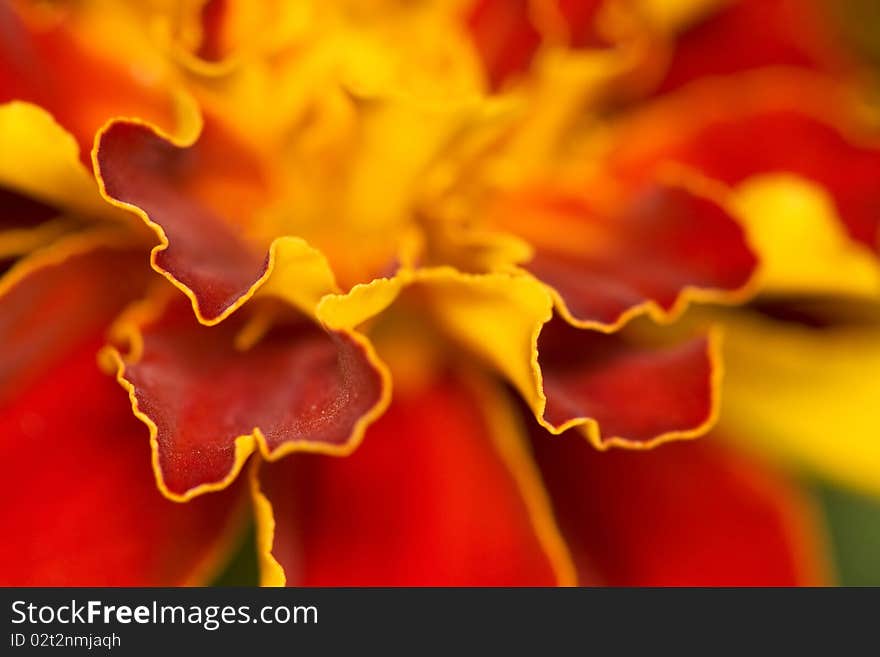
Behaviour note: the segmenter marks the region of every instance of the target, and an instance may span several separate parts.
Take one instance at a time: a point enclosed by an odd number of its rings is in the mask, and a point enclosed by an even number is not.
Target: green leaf
[[[818,495],[824,509],[829,530],[840,584],[846,586],[880,586],[880,500],[863,496],[822,484],[818,489]]]

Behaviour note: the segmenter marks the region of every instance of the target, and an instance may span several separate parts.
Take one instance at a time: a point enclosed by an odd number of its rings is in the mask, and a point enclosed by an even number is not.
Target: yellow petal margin
[[[510,381],[531,406],[538,417],[542,416],[546,400],[543,393],[537,351],[537,340],[543,325],[552,318],[553,300],[543,284],[526,273],[465,274],[448,266],[416,270],[403,270],[393,278],[378,279],[368,284],[355,286],[347,295],[327,295],[318,305],[317,316],[328,328],[340,330],[357,327],[386,309],[407,289],[423,303],[441,328],[459,344],[480,358]]]
[[[378,279],[369,284],[355,286],[348,294],[325,296],[319,304],[317,314],[321,322],[330,329],[349,330],[361,325],[393,304],[405,290],[415,302],[424,304],[437,325],[458,345],[477,357],[510,382],[528,404],[540,424],[554,435],[575,427],[597,448],[619,447],[647,449],[671,440],[700,437],[715,424],[719,410],[722,367],[719,329],[709,332],[708,355],[712,365],[712,398],[710,415],[702,425],[690,430],[665,434],[647,442],[635,442],[613,436],[603,437],[598,423],[590,417],[573,418],[559,427],[544,419],[547,402],[539,360],[538,339],[544,325],[553,317],[554,299],[547,287],[529,274],[521,271],[485,274],[465,274],[448,266],[416,270],[402,270],[395,278]]]

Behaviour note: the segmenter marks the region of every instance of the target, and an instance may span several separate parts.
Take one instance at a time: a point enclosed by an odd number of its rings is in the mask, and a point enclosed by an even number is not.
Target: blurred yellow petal
[[[759,288],[768,293],[846,294],[880,298],[880,261],[866,246],[851,239],[844,229],[835,209],[833,200],[821,186],[798,177],[789,175],[755,176],[739,187],[734,196],[734,206],[744,220],[752,246],[760,254]]]
[[[112,216],[115,212],[102,199],[92,176],[80,160],[79,149],[75,139],[57,123],[48,112],[30,103],[12,102],[0,106],[0,143],[4,144],[0,157],[0,184],[54,206],[78,211],[90,216]]]
[[[818,328],[753,316],[731,316],[726,323],[724,346],[726,369],[720,425],[724,434],[734,437],[745,446],[822,477],[874,494],[880,494],[880,324]]]

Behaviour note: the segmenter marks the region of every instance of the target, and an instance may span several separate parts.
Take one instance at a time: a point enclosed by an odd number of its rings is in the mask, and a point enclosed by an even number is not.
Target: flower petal
[[[776,472],[720,447],[713,436],[642,453],[626,451],[598,452],[572,437],[552,437],[542,433],[534,435],[533,446],[565,536],[571,547],[582,581],[616,585],[659,586],[816,585],[828,582],[826,556],[815,511],[797,488]]]
[[[0,157],[0,185],[21,194],[62,210],[75,211],[86,216],[99,218],[113,216],[114,212],[100,197],[91,175],[80,160],[80,149],[73,137],[53,119],[51,115],[38,106],[21,102],[11,102],[0,105],[0,141],[4,146],[3,157]]]
[[[216,123],[209,122],[200,134],[192,133],[185,138],[173,138],[151,125],[121,120],[110,124],[101,136],[94,158],[102,194],[113,204],[137,213],[160,239],[151,254],[152,265],[190,298],[197,318],[205,325],[217,324],[246,303],[255,293],[282,298],[310,316],[322,295],[339,291],[326,257],[297,237],[279,237],[267,245],[249,236],[247,229],[258,209],[266,204],[267,182],[256,156]]]
[[[530,0],[476,0],[470,10],[467,19],[469,30],[482,61],[491,88],[498,89],[508,80],[528,70],[532,60],[541,43],[541,36],[530,15]]]
[[[858,296],[872,301],[880,298],[880,260],[875,252],[865,244],[852,239],[841,221],[833,198],[822,186],[800,177],[787,174],[766,174],[752,177],[738,187],[732,199],[733,209],[743,221],[753,247],[760,256],[760,269],[755,285],[762,293],[778,295],[827,295]]]
[[[85,337],[99,332],[109,325],[121,309],[142,291],[151,272],[142,263],[140,252],[118,233],[104,231],[68,237],[21,260],[0,279],[0,302],[4,311],[0,314],[0,343],[4,347],[0,361],[0,404],[12,398],[17,392],[43,374],[46,368]]]
[[[675,51],[664,79],[659,88],[659,92],[668,92],[700,78],[737,73],[762,67],[787,66],[824,70],[835,74],[853,69],[839,35],[829,27],[833,22],[826,3],[816,0],[734,0],[721,3],[717,11],[709,14],[678,37]],[[741,47],[746,40],[749,47]]]
[[[472,2],[467,15],[467,26],[476,49],[482,61],[491,90],[501,89],[529,71],[545,47],[557,47],[571,51],[607,49],[622,43],[639,40],[653,41],[655,29],[666,26],[654,25],[664,18],[673,25],[685,12],[649,6],[646,2],[617,2],[613,0],[477,0]]]
[[[811,327],[801,323],[779,321],[766,316],[752,314],[725,318],[727,340],[724,349],[728,370],[725,378],[721,427],[740,444],[827,478],[872,494],[880,494],[880,416],[877,412],[877,403],[880,398],[880,327],[876,320],[863,324]]]
[[[593,444],[600,449],[615,446],[643,449],[671,440],[697,437],[707,432],[716,421],[720,399],[721,371],[720,340],[717,334],[686,340],[670,345],[642,345],[627,340],[621,336],[581,331],[558,319],[544,326],[538,342],[538,353],[546,405],[541,415],[537,408],[536,413],[546,427],[557,433],[578,425]]]
[[[521,395],[543,425],[555,433],[576,425],[600,450],[612,446],[647,448],[668,440],[695,437],[706,432],[717,419],[721,365],[717,334],[664,346],[643,345],[628,338],[577,328],[553,315],[551,297],[541,283],[525,273],[467,275],[448,268],[403,271],[393,279],[380,279],[368,285],[356,286],[349,294],[324,297],[318,307],[318,317],[336,330],[351,330],[396,302],[417,304],[455,344],[508,380]],[[644,401],[640,414],[633,412],[632,398]]]
[[[118,121],[107,126],[100,136],[95,153],[96,172],[103,193],[110,202],[136,212],[157,233],[160,243],[153,251],[152,260],[155,267],[190,295],[198,316],[207,323],[216,323],[237,308],[262,281],[267,269],[266,250],[250,243],[243,233],[248,217],[266,191],[266,181],[253,154],[215,124],[207,124],[199,136],[176,140],[150,125],[129,121]]]
[[[617,128],[610,165],[626,176],[644,179],[655,174],[658,168],[672,163],[686,166],[733,187],[757,175],[784,173],[796,175],[823,186],[832,197],[839,216],[851,238],[877,250],[880,221],[875,211],[880,170],[880,150],[876,137],[868,138],[854,101],[837,83],[812,76],[770,71],[731,79],[708,80],[677,93],[620,122]]]
[[[363,444],[353,455],[341,460],[302,454],[254,470],[255,498],[264,583],[272,584],[317,585],[547,585],[572,582],[572,566],[559,536],[534,467],[506,408],[499,409],[497,400],[472,396],[459,380],[449,377],[392,404],[387,414],[371,427]]]
[[[174,96],[160,83],[162,76],[161,65],[145,56],[127,60],[135,48],[130,44],[124,49],[110,47],[124,44],[123,34],[142,43],[142,27],[116,21],[111,29],[101,33],[103,43],[78,25],[78,14],[83,8],[63,8],[49,19],[39,11],[22,3],[4,2],[0,8],[0,28],[4,36],[0,43],[0,102],[15,100],[36,104],[48,111],[60,125],[74,136],[85,161],[88,157],[95,133],[108,120],[116,116],[133,116],[152,121],[171,129],[176,122],[176,104]],[[124,11],[108,11],[104,6],[102,19],[121,18]]]
[[[181,505],[170,502],[157,491],[150,468],[146,432],[134,417],[114,381],[99,371],[95,355],[101,343],[99,332],[67,346],[65,357],[55,360],[41,379],[19,392],[0,412],[0,493],[4,501],[0,509],[0,584],[7,586],[162,586],[203,583],[211,578],[242,524],[241,488]],[[4,340],[4,353],[10,348]]]
[[[586,195],[542,188],[516,193],[504,199],[494,211],[494,223],[529,241],[535,255],[523,266],[555,291],[561,312],[573,325],[613,332],[633,317],[646,312],[657,321],[667,321],[678,315],[690,301],[739,301],[751,292],[750,284],[757,262],[738,223],[715,202],[682,188],[654,182],[627,192],[624,202],[591,201]]]
[[[154,300],[135,308],[117,324],[115,335],[129,339],[132,351],[127,357],[112,349],[105,354],[116,368],[118,380],[129,392],[135,413],[150,429],[158,487],[171,499],[182,500],[229,485],[257,445],[265,457],[274,459],[296,450],[345,455],[359,443],[366,426],[382,413],[388,397],[387,375],[367,342],[355,333],[327,332],[305,319],[271,328],[254,346],[242,342],[248,318],[237,316],[214,328],[198,324],[185,303],[164,303]]]

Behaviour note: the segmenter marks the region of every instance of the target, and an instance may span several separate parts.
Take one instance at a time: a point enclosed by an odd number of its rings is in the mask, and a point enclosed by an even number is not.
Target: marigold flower
[[[779,0],[364,0],[285,2],[88,0],[75,3],[0,3],[0,296],[0,447],[2,458],[2,584],[168,585],[209,583],[253,524],[261,583],[268,585],[544,585],[819,584],[832,582],[827,542],[813,500],[792,475],[802,470],[876,495],[880,462],[876,413],[880,275],[880,148],[861,61],[826,18],[826,3]]]

